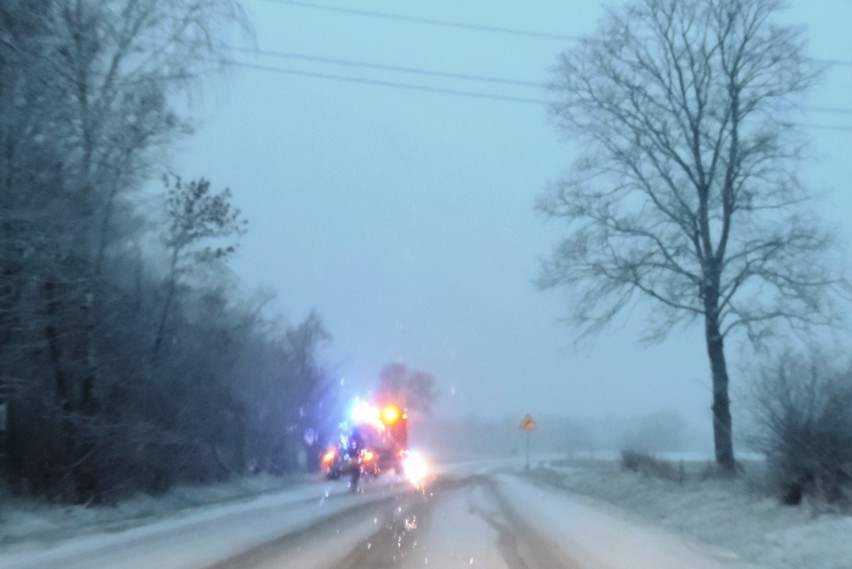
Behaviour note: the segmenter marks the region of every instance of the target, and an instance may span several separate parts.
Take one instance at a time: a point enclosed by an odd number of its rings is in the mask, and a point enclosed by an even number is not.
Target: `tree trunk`
[[[72,394],[69,380],[63,368],[63,356],[59,338],[60,335],[56,323],[58,318],[59,304],[55,289],[56,285],[51,279],[44,283],[44,289],[46,297],[46,305],[47,319],[44,334],[47,341],[49,358],[54,376],[57,403],[59,408],[66,417],[70,415],[73,410]]]
[[[706,341],[712,376],[713,394],[713,403],[712,407],[713,417],[715,456],[718,465],[726,474],[732,474],[735,470],[732,435],[732,419],[730,411],[729,388],[729,381],[725,357],[723,340],[715,314],[717,310],[705,314],[706,324]]]
[[[176,285],[173,277],[170,282],[157,331],[153,348],[153,354],[156,358],[160,349],[164,337],[166,325],[175,293]]]
[[[61,333],[57,323],[61,320],[61,303],[56,290],[57,286],[51,279],[44,284],[47,321],[43,332],[47,341],[49,360],[53,369],[56,394],[64,439],[65,453],[58,462],[72,474],[75,503],[100,502],[100,490],[97,478],[91,464],[91,457],[95,449],[95,437],[90,424],[80,419],[91,419],[96,415],[97,407],[94,391],[95,378],[92,371],[94,363],[89,358],[93,333],[89,329],[83,340],[87,366],[85,374],[78,382],[73,375],[66,374],[65,357],[61,343]]]
[[[166,297],[157,331],[153,348],[153,356],[157,356],[163,340],[166,325],[175,295],[177,284],[177,266],[180,249],[175,245],[172,252],[170,267],[170,278]]]

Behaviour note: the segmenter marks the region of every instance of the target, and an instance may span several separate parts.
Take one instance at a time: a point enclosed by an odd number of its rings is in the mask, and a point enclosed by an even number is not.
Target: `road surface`
[[[663,531],[602,504],[574,496],[499,463],[476,463],[446,468],[419,490],[393,475],[363,484],[358,492],[351,492],[344,481],[307,484],[248,502],[215,508],[116,533],[78,538],[62,543],[0,552],[0,567],[7,569],[322,569],[460,568],[517,569],[742,569],[749,567],[730,554]]]

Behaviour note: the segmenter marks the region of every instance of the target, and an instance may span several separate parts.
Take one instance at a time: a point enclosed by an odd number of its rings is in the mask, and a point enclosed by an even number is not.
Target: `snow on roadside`
[[[586,497],[555,492],[553,487],[533,484],[530,479],[502,473],[498,478],[499,490],[515,512],[541,535],[549,537],[550,542],[560,548],[566,557],[574,560],[577,566],[593,568],[669,569],[763,569],[745,561],[726,548],[712,547],[679,533],[670,531],[618,509]]]
[[[282,477],[258,475],[234,479],[225,483],[200,486],[178,486],[161,495],[154,496],[141,494],[109,506],[88,507],[53,504],[37,500],[6,495],[0,486],[0,553],[55,545],[66,540],[106,533],[115,533],[156,523],[162,520],[190,517],[199,512],[221,508],[230,504],[245,504],[267,495],[284,493],[288,498],[320,496],[328,485],[338,490],[347,482],[324,484],[317,475]],[[436,471],[449,473],[482,470],[515,462],[519,459],[495,458],[472,460],[468,456],[466,462],[447,466],[434,465]],[[382,477],[376,483],[383,484],[393,482],[393,478]]]
[[[662,526],[714,545],[732,550],[744,559],[770,569],[850,569],[852,562],[852,517],[820,513],[810,506],[794,508],[784,506],[760,490],[753,475],[730,480],[687,476],[683,484],[623,471],[615,461],[581,465],[562,464],[537,470],[534,474],[538,479],[555,484],[571,492],[603,500]]]
[[[164,569],[189,569],[212,564],[355,506],[376,503],[407,490],[409,486],[398,479],[384,477],[364,485],[361,491],[352,493],[345,481],[316,481],[312,483],[296,484],[282,490],[263,493],[248,499],[208,505],[179,511],[162,511],[161,519],[148,521],[135,527],[97,533],[71,532],[65,539],[46,544],[31,540],[0,549],[0,567],[11,569],[42,569],[46,567],[62,567],[69,569],[109,568],[114,569],[148,569],[155,566]]]
[[[203,486],[178,486],[159,496],[141,494],[110,506],[87,507],[51,504],[31,499],[6,496],[0,497],[0,547],[14,546],[23,542],[35,540],[43,544],[61,540],[68,537],[104,532],[114,532],[150,523],[159,519],[188,513],[205,506],[218,505],[255,498],[261,495],[300,485],[309,481],[307,477],[276,477],[268,474],[235,479],[225,483]]]

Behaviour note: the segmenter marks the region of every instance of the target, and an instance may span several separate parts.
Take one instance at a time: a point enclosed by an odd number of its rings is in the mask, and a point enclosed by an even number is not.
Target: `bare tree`
[[[136,186],[139,178],[149,173],[168,143],[190,131],[189,121],[173,111],[169,97],[192,86],[199,77],[222,66],[221,41],[236,26],[249,30],[239,2],[231,0],[53,0],[53,30],[58,46],[46,59],[56,75],[56,83],[67,95],[67,103],[73,114],[73,133],[69,141],[74,151],[74,184],[83,221],[79,234],[93,259],[93,269],[99,273],[108,241],[110,225],[118,200]]]
[[[703,321],[712,378],[716,461],[727,473],[735,470],[725,344],[731,333],[741,329],[757,345],[782,326],[808,327],[833,321],[829,290],[837,281],[828,263],[819,262],[831,239],[803,203],[809,198],[794,176],[799,149],[794,125],[782,119],[816,77],[815,67],[805,55],[800,31],[771,22],[785,3],[781,0],[641,0],[627,8],[610,10],[597,33],[561,57],[553,86],[560,101],[553,106],[557,126],[586,145],[570,176],[540,200],[540,208],[548,215],[565,219],[571,232],[541,269],[540,286],[565,287],[572,293],[571,318],[586,333],[597,331],[638,297],[656,300],[646,339],[660,341],[675,324]]]
[[[236,251],[236,242],[221,242],[228,239],[236,239],[245,232],[246,221],[242,216],[240,210],[232,207],[230,189],[226,189],[216,194],[211,192],[209,180],[202,179],[185,183],[177,176],[172,183],[167,176],[164,180],[168,189],[167,198],[167,211],[168,233],[166,241],[169,255],[169,272],[166,282],[166,292],[154,344],[154,354],[159,351],[167,323],[178,288],[187,275],[200,265],[215,259],[224,260]]]
[[[99,406],[100,373],[99,344],[109,333],[98,327],[105,317],[107,283],[101,272],[108,244],[117,242],[123,228],[111,228],[111,218],[132,208],[126,199],[161,156],[166,144],[187,131],[187,124],[171,110],[171,97],[206,70],[222,66],[216,45],[235,22],[244,22],[238,4],[230,0],[13,0],[0,6],[0,149],[0,349],[0,383],[15,383],[37,392],[40,372],[52,374],[55,401],[46,414],[60,417],[65,437],[57,463],[73,465],[79,500],[89,500],[95,493],[87,462],[94,445],[91,426]],[[49,371],[38,369],[41,360],[51,367]],[[34,346],[45,353],[33,355]]]
[[[399,401],[410,409],[422,412],[429,416],[436,397],[434,386],[435,381],[433,375],[421,371],[409,370],[405,365],[398,363],[387,364],[381,371],[378,391],[381,396]]]
[[[213,192],[206,180],[185,183],[172,179],[163,209],[148,208],[133,194],[154,170],[160,170],[169,141],[188,133],[188,120],[173,111],[174,95],[203,72],[220,66],[219,47],[241,13],[232,0],[5,0],[0,3],[0,393],[8,405],[8,457],[0,471],[19,490],[71,501],[114,500],[140,489],[159,492],[180,481],[205,482],[247,470],[292,471],[299,467],[298,453],[336,413],[327,407],[331,386],[319,355],[328,335],[316,314],[294,327],[265,317],[264,304],[245,301],[225,263],[245,225],[241,214],[232,207],[229,191]],[[161,229],[169,256],[165,279],[155,277],[145,235]],[[152,359],[152,342],[162,347]]]

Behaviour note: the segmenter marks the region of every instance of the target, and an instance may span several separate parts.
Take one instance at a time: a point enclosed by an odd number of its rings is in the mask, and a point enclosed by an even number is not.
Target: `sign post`
[[[520,427],[525,432],[526,438],[526,471],[529,472],[529,464],[530,442],[530,434],[533,430],[537,429],[537,425],[535,421],[530,414],[527,414],[522,421]]]

